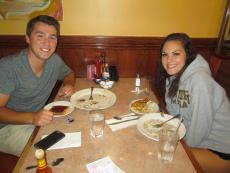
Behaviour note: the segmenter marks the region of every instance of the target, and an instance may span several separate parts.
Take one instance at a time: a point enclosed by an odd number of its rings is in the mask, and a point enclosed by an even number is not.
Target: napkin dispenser
[[[118,81],[119,77],[118,72],[116,66],[110,65],[109,67],[110,81]]]

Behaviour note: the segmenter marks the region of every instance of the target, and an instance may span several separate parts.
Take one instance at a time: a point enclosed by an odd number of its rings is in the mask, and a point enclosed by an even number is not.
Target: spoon
[[[165,123],[181,115],[179,114],[178,114],[174,116],[165,121],[162,122],[158,124],[154,124],[153,126],[157,128],[158,128],[162,127]]]
[[[55,159],[54,162],[53,160],[51,164],[52,166],[56,166],[59,165],[63,160],[64,162],[64,158],[59,158]]]
[[[122,116],[114,116],[113,118],[117,120],[120,120],[125,117],[136,116],[136,114],[134,113],[130,113]]]
[[[64,161],[64,158],[58,158],[54,160],[51,162],[52,167],[53,166],[57,166],[58,165],[63,161]],[[31,166],[27,166],[26,168],[27,170],[32,169],[37,167],[37,165],[33,165]]]
[[[161,117],[165,117],[163,112],[162,105],[163,104],[158,104],[159,108],[159,110]]]
[[[91,93],[89,99],[89,100],[93,100],[93,95],[92,97],[94,87],[91,87]]]
[[[181,117],[179,122],[176,128],[176,133],[178,133],[179,128],[183,120],[183,118]]]

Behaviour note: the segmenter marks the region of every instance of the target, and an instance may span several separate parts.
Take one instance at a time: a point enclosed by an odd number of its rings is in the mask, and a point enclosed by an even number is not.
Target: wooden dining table
[[[32,165],[36,164],[36,159],[34,155],[35,151],[33,144],[40,140],[43,135],[49,134],[56,130],[60,130],[64,133],[81,132],[81,146],[54,150],[47,150],[46,153],[47,160],[49,164],[57,158],[63,157],[64,161],[56,166],[51,166],[53,172],[62,173],[87,173],[88,171],[86,165],[97,160],[108,157],[121,169],[127,173],[177,173],[190,173],[201,172],[199,167],[191,155],[188,147],[185,147],[183,139],[179,142],[172,162],[166,164],[157,159],[157,142],[143,135],[138,131],[136,124],[113,132],[108,125],[105,125],[103,138],[96,139],[90,136],[90,131],[89,110],[78,109],[76,108],[70,115],[74,120],[71,124],[67,120],[68,116],[54,118],[52,123],[48,125],[40,127],[37,133],[34,133],[33,140],[30,145],[24,151],[14,172],[27,173],[34,172],[35,169],[26,170],[26,167]],[[158,101],[154,93],[149,93],[141,92],[138,94],[132,91],[135,89],[135,78],[120,78],[118,82],[116,82],[110,90],[112,92],[116,95],[116,102],[111,106],[102,110],[106,120],[118,115],[123,115],[130,112],[130,102],[136,99],[151,97],[152,100],[158,103]],[[76,79],[76,92],[90,87],[101,88],[100,85],[90,80],[84,78]],[[144,83],[145,79],[141,79],[142,85],[142,89],[145,88]],[[61,100],[57,96],[55,100]]]

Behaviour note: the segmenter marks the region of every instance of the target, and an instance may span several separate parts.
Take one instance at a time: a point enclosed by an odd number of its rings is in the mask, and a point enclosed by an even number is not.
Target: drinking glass
[[[104,124],[105,126],[104,114],[100,111],[95,111],[93,110],[89,112],[90,126],[90,132],[91,136],[95,138],[99,138],[103,137],[104,133]]]
[[[161,129],[163,130],[160,130],[159,134],[158,151],[158,159],[160,160],[164,163],[169,163],[173,161],[174,154],[179,140],[179,136],[177,132],[165,129]]]

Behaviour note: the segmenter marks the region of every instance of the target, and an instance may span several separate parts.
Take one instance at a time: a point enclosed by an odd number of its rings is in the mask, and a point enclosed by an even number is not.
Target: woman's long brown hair
[[[168,79],[170,77],[164,68],[162,64],[162,51],[164,46],[166,42],[171,41],[180,41],[182,44],[186,54],[186,59],[184,67],[181,70],[175,77],[174,80],[169,82],[170,87],[169,89],[168,96],[172,98],[173,97],[175,96],[178,90],[180,79],[183,73],[189,64],[195,59],[197,54],[193,47],[192,46],[191,41],[188,35],[184,33],[172,33],[165,38],[161,44],[160,48],[160,52],[159,57],[157,61],[157,67],[155,83],[155,87],[161,96],[164,96],[165,92],[166,84],[166,79]]]

